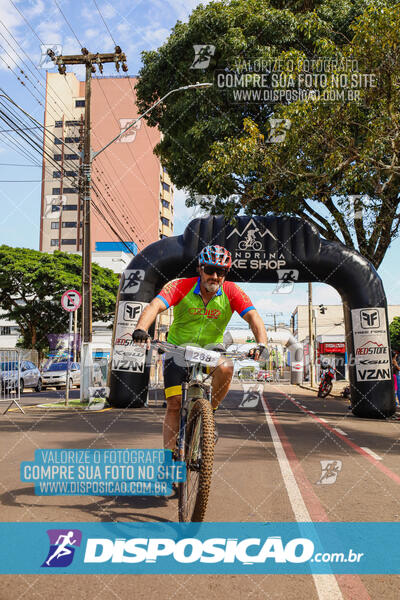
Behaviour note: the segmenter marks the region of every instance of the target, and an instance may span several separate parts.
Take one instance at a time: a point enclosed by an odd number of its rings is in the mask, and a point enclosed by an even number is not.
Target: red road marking
[[[304,471],[299,460],[282,427],[266,399],[265,394],[263,394],[263,400],[268,408],[273,422],[277,431],[283,447],[292,469],[293,474],[298,484],[302,496],[313,522],[330,522],[330,520]],[[345,575],[335,574],[342,593],[349,600],[370,600],[370,597],[363,583],[358,575],[344,574]],[[285,393],[284,395],[291,400]],[[343,436],[339,436],[344,439]]]
[[[400,484],[400,476],[392,471],[378,460],[374,458],[359,446],[337,431],[323,420],[316,416],[314,412],[310,411],[306,408],[302,408],[300,404],[285,393],[280,390],[277,391],[279,392],[292,402],[295,406],[299,408],[324,427],[343,441],[357,452],[364,457],[382,472],[394,481],[395,483]]]

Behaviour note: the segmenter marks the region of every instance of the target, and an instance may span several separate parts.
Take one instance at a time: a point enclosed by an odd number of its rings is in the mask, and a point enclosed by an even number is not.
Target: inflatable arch
[[[220,244],[232,252],[233,264],[228,278],[240,284],[245,282],[286,284],[292,282],[322,282],[330,285],[338,291],[343,301],[351,393],[352,412],[357,416],[371,418],[387,418],[395,412],[394,390],[388,331],[387,302],[381,279],[370,262],[355,251],[339,243],[322,239],[312,225],[298,218],[290,217],[238,217],[233,224],[219,216],[192,220],[181,236],[165,238],[150,245],[134,257],[121,277],[113,336],[113,345],[110,378],[110,403],[117,407],[136,407],[144,405],[148,396],[149,365],[136,356],[131,344],[131,334],[143,309],[167,282],[175,278],[196,276],[197,255],[206,244]],[[154,327],[149,334],[154,334]]]

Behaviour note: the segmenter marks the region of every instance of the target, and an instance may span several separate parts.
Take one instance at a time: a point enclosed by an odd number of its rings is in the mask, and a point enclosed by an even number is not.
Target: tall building
[[[169,178],[153,151],[160,140],[160,131],[149,126],[142,120],[93,160],[92,177],[91,243],[93,251],[122,251],[135,253],[149,244],[163,237],[173,235],[173,187]],[[84,92],[85,84],[77,79],[74,73],[63,74],[47,73],[43,160],[40,240],[40,250],[47,252],[58,250],[69,252],[78,252],[82,250],[82,209],[78,193],[85,105]],[[91,146],[93,151],[98,151],[138,117],[135,89],[136,78],[122,77],[93,77],[92,82],[91,105]]]

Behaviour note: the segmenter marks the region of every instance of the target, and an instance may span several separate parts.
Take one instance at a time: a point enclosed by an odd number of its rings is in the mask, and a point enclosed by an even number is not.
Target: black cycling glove
[[[257,352],[259,353],[258,360],[266,360],[269,356],[267,348],[263,345],[261,344],[256,347],[251,349],[248,354],[250,358],[254,359],[255,353]]]
[[[150,339],[151,339],[149,334],[145,331],[140,329],[136,329],[132,334],[132,339],[134,343],[143,343]]]

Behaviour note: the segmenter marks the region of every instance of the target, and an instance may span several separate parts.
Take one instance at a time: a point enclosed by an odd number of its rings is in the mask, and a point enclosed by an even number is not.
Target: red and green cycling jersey
[[[168,309],[172,305],[174,318],[168,333],[168,341],[176,345],[195,344],[202,347],[223,342],[223,334],[234,312],[238,312],[243,317],[248,311],[256,309],[249,298],[234,282],[225,281],[209,302],[205,304],[200,293],[200,278],[194,277],[192,278],[178,279],[166,284],[157,297],[163,301]]]

